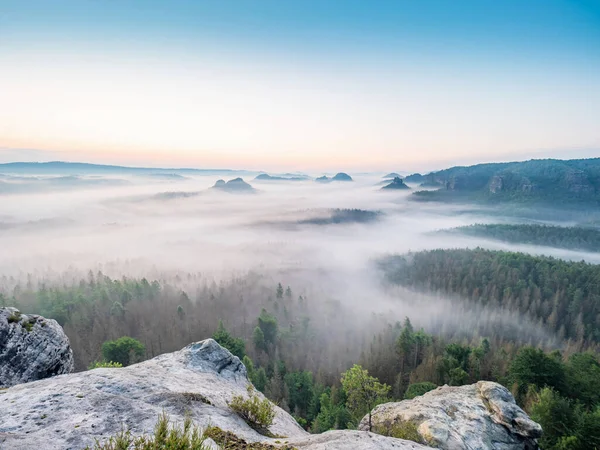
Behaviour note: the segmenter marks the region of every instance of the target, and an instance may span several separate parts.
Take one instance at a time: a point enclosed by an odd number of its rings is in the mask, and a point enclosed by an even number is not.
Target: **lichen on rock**
[[[0,387],[9,387],[14,385],[38,380],[58,375],[70,373],[74,370],[74,360],[69,341],[63,330],[57,322],[38,315],[23,314],[18,309],[11,307],[2,307],[0,311]]]

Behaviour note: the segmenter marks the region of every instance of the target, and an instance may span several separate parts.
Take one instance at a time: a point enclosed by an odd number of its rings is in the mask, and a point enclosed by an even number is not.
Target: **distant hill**
[[[420,173],[414,173],[404,178],[404,181],[408,183],[422,183],[424,178]]]
[[[254,193],[255,189],[251,185],[247,183],[241,178],[236,178],[226,182],[223,180],[218,180],[212,188],[232,193]]]
[[[392,182],[386,185],[381,188],[383,190],[406,190],[410,189],[403,181],[400,177],[395,177],[392,181]]]
[[[377,211],[372,211],[357,209],[331,209],[323,216],[317,216],[297,221],[298,224],[307,225],[327,225],[334,224],[357,223],[367,223],[378,219],[381,215],[381,213]]]
[[[291,176],[293,175],[285,176],[272,176],[268,174],[261,174],[254,178],[254,180],[259,181],[304,181],[308,179],[308,177],[300,176]]]
[[[387,179],[401,178],[401,177],[398,173],[392,172],[382,177],[382,178]]]
[[[576,204],[586,203],[600,205],[600,158],[568,160],[533,160],[522,162],[482,164],[466,167],[454,167],[429,174],[423,177],[422,186],[439,187],[437,191],[421,191],[413,193],[416,199],[426,200],[505,202],[509,201],[526,202]]]
[[[318,178],[314,181],[325,183],[336,181],[342,181],[346,182],[353,181],[352,177],[345,173],[341,172],[334,175],[336,176],[329,178],[331,177],[323,176]]]
[[[247,171],[240,171],[228,169],[206,169],[184,168],[157,168],[135,167],[68,162],[54,161],[56,162],[17,162],[0,164],[0,173],[15,174],[104,174],[108,173],[115,174],[131,173],[132,174],[145,174],[155,176],[162,173],[167,173],[171,175],[188,173],[201,175],[204,174],[247,174]]]

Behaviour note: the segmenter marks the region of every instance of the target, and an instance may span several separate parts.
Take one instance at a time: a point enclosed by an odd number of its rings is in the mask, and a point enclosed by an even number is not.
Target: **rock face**
[[[232,193],[254,193],[255,191],[253,187],[249,184],[245,182],[242,178],[236,178],[224,183],[224,180],[218,180],[212,188]]]
[[[410,189],[403,181],[400,177],[395,177],[392,182],[382,187],[381,189],[386,190],[406,190]]]
[[[353,181],[352,177],[349,175],[345,173],[340,172],[335,175],[335,176],[330,178],[326,176],[322,176],[315,179],[316,182],[323,183],[327,183],[335,181],[341,181],[348,182]]]
[[[443,386],[414,399],[395,403],[381,404],[372,411],[372,425],[374,430],[388,431],[396,424],[410,421],[416,426],[423,440],[433,447],[450,450],[470,449],[493,450],[533,450],[538,448],[536,440],[543,433],[540,425],[532,421],[521,408],[517,406],[513,397],[507,389],[496,383],[483,381],[472,385],[456,387]],[[368,429],[368,415],[361,421],[359,429]]]
[[[15,308],[0,308],[0,389],[22,383],[39,380],[57,375],[71,373],[74,369],[74,361],[72,351],[67,337],[57,322],[37,315],[25,315]]]
[[[286,438],[268,438],[258,433],[229,408],[228,403],[237,395],[247,395],[248,380],[245,367],[240,360],[210,338],[190,345],[177,352],[162,355],[147,361],[123,368],[101,368],[19,385],[0,392],[0,447],[15,450],[37,448],[42,442],[44,450],[82,449],[119,432],[124,426],[135,434],[150,433],[161,413],[166,412],[171,420],[181,423],[188,414],[199,427],[216,426],[248,442],[264,442],[274,445],[286,443],[300,449],[314,450],[329,449],[420,449],[427,448],[405,441],[363,432],[333,432],[312,436],[302,429],[288,413],[276,406],[274,423],[268,428],[272,434]]]

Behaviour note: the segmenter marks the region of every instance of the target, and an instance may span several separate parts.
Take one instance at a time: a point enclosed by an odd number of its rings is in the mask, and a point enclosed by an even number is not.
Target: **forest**
[[[519,311],[537,325],[560,336],[559,341],[527,341],[525,331],[518,340],[501,327],[474,329],[468,334],[447,326],[424,329],[413,324],[410,317],[393,322],[383,313],[360,319],[343,303],[294,291],[293,287],[252,273],[218,283],[194,273],[173,280],[113,279],[101,273],[91,273],[75,282],[51,283],[31,276],[25,284],[3,277],[0,304],[12,304],[27,313],[38,313],[59,321],[70,338],[78,370],[107,365],[115,368],[179,349],[193,341],[212,337],[243,360],[254,386],[293,415],[310,432],[353,427],[377,403],[414,397],[443,384],[458,385],[484,380],[498,381],[510,388],[523,408],[547,430],[541,443],[543,449],[584,449],[591,442],[600,443],[600,364],[598,360],[598,297],[600,277],[597,266],[523,254],[477,250],[437,250],[390,257],[379,262],[387,283],[403,285],[415,290],[425,290],[462,297],[469,304],[482,304],[488,309]],[[373,405],[352,401],[353,387],[347,383],[351,374],[363,374],[378,389]]]
[[[568,227],[534,224],[475,224],[441,231],[439,233],[460,234],[491,239],[513,243],[526,244],[585,251],[600,252],[600,230],[595,228],[575,227]]]
[[[574,342],[580,349],[600,342],[600,266],[583,262],[570,262],[549,257],[528,255],[523,253],[495,251],[478,248],[473,250],[462,249],[425,251],[386,258],[380,262],[389,282],[420,289],[459,296],[473,304],[515,311],[564,339]]]
[[[600,200],[600,158],[576,160],[556,160],[550,159],[519,162],[481,164],[465,167],[454,167],[420,176],[412,176],[408,181],[420,182],[421,187],[438,188],[437,190],[419,190],[412,195],[415,200],[428,201],[480,202],[495,204],[519,203],[545,205],[555,208],[570,209],[577,207],[598,205]]]

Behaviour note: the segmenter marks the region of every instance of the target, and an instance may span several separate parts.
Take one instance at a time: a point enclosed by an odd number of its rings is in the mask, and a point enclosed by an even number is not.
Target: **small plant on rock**
[[[191,419],[187,417],[183,424],[183,428],[170,423],[166,414],[162,414],[155,427],[153,435],[144,435],[137,437],[133,436],[129,430],[124,430],[111,437],[102,443],[97,441],[92,450],[154,450],[158,449],[165,450],[209,450],[212,448],[204,443],[207,438],[197,426],[194,426]],[[89,447],[85,450],[91,450]]]
[[[122,368],[123,366],[121,363],[112,361],[94,361],[88,366],[88,370],[90,370],[98,368]]]
[[[268,431],[268,427],[272,425],[275,413],[273,404],[266,398],[262,401],[250,383],[247,388],[248,398],[241,396],[235,396],[229,404],[232,410],[238,414],[250,426],[263,434]]]

